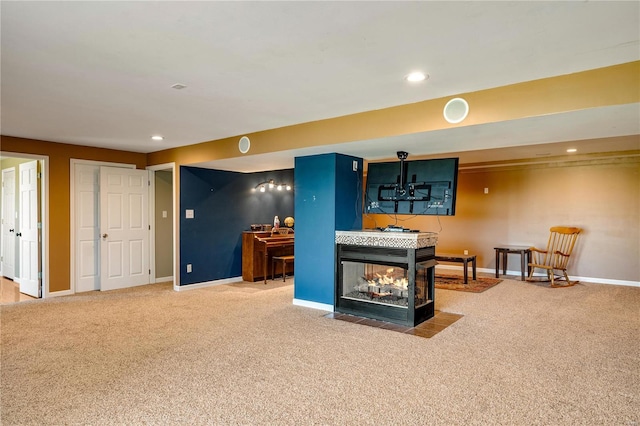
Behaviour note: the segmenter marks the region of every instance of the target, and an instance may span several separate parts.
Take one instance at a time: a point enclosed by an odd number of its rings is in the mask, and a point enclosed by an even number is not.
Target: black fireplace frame
[[[435,296],[435,247],[413,248],[399,248],[368,246],[345,244],[336,244],[336,278],[334,308],[336,312],[365,317],[390,322],[407,326],[415,326],[434,316]],[[407,270],[407,278],[409,282],[408,293],[408,307],[395,306],[343,298],[343,265],[345,261],[401,267]],[[417,307],[415,305],[415,280],[419,263],[421,271],[424,267],[427,280],[427,303]]]

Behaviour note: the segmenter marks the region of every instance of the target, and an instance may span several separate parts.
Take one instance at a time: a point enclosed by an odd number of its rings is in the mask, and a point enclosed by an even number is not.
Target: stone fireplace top
[[[336,244],[385,247],[396,248],[411,248],[415,249],[436,246],[438,237],[438,233],[432,232],[385,232],[377,230],[363,230],[359,231],[335,231],[335,240]]]

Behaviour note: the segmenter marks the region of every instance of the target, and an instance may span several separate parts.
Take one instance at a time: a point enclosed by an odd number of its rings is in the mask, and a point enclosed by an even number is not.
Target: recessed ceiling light
[[[178,90],[180,90],[186,88],[187,86],[183,84],[177,83],[171,86],[171,88]]]
[[[577,152],[577,149],[575,148],[570,148],[565,151],[568,153],[572,153]]]
[[[410,82],[418,82],[426,80],[429,76],[421,72],[412,72],[405,77],[406,80]]]
[[[157,141],[161,141],[165,138],[164,137],[159,135],[155,135],[150,138],[153,140]]]

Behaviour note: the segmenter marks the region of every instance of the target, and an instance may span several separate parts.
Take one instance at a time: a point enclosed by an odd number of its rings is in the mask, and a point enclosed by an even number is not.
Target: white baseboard
[[[330,304],[327,304],[298,299],[293,298],[293,304],[297,306],[300,306],[330,312],[334,312],[334,306]]]
[[[219,285],[234,283],[243,281],[242,276],[238,277],[235,277],[205,282],[191,284],[187,284],[179,286],[174,286],[174,290],[179,291],[189,290]]]
[[[155,278],[154,283],[168,282],[172,282],[174,278],[173,276],[168,276],[164,277],[157,277]]]
[[[612,285],[618,285],[636,287],[640,287],[640,282],[633,281],[619,280],[605,279],[601,278],[583,277],[569,276],[570,280],[575,280],[584,282],[589,283],[603,284]]]
[[[569,276],[570,280],[574,280],[597,284],[620,285],[625,286],[640,287],[640,282],[636,281],[617,280],[600,278],[588,277]],[[463,267],[462,266],[448,265],[438,265],[435,269],[448,269],[462,271]],[[486,273],[495,274],[495,269],[485,268],[477,268],[476,271]],[[519,277],[521,276],[521,270],[514,271],[512,270],[507,270],[507,275],[511,275]],[[533,274],[536,277],[543,277],[546,275],[540,271]],[[500,271],[500,275],[503,276],[502,271]]]

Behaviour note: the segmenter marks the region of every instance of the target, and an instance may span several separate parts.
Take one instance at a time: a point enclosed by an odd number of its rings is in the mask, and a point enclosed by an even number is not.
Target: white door
[[[15,279],[15,249],[16,245],[15,234],[15,167],[2,170],[2,217],[1,221],[2,225],[2,275],[11,279]]]
[[[40,243],[39,226],[40,222],[39,203],[39,178],[38,161],[19,164],[19,216],[17,237],[19,244],[19,282],[20,292],[36,297],[41,297],[39,272],[40,268]]]
[[[99,167],[92,165],[76,164],[74,168],[75,232],[75,292],[82,292],[100,290],[100,258],[99,254],[100,234],[98,214],[99,177]]]
[[[100,167],[100,174],[100,254],[101,258],[100,273],[100,290],[107,290],[130,287],[149,283],[150,278],[149,259],[149,242],[150,234],[148,216],[148,172],[144,170],[127,169],[107,167]]]

